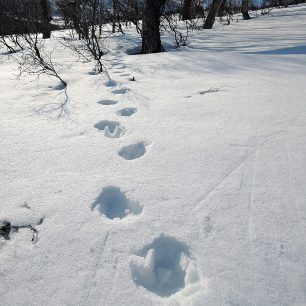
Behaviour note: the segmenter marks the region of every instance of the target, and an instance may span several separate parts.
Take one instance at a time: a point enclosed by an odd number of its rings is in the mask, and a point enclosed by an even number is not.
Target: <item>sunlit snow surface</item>
[[[150,55],[126,55],[140,45],[140,39],[133,29],[127,29],[125,37],[119,34],[107,40],[111,53],[104,58],[111,80],[104,75],[99,76],[92,73],[93,63],[77,62],[71,51],[65,49],[54,39],[47,42],[61,75],[67,82],[69,100],[59,118],[59,106],[66,96],[55,80],[42,77],[38,84],[28,77],[17,82],[17,63],[0,50],[0,227],[7,221],[20,230],[12,230],[7,240],[0,238],[0,305],[242,305],[306,305],[306,18],[306,4],[286,9],[274,9],[271,14],[225,26],[219,23],[211,30],[190,32],[189,46],[175,50],[172,36],[163,35],[163,43],[168,52]],[[33,232],[28,225],[33,226],[38,233],[32,242]],[[59,38],[63,33],[53,33]]]

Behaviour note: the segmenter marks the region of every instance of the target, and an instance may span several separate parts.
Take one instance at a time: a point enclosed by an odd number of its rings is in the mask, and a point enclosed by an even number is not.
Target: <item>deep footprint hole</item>
[[[118,101],[114,100],[100,100],[102,101],[98,101],[97,103],[103,105],[114,105],[118,103]]]
[[[118,138],[122,136],[124,132],[124,128],[121,126],[119,122],[113,121],[104,120],[99,122],[94,125],[95,128],[101,131],[104,131],[104,135],[109,138]]]
[[[189,252],[188,247],[184,244],[171,237],[162,235],[150,244],[136,254],[131,260],[130,265],[133,278],[136,284],[144,287],[148,290],[162,297],[167,297],[179,291],[185,287],[185,277],[186,273],[184,269],[184,259],[189,258]]]
[[[144,143],[144,142],[140,141],[142,142],[137,142],[137,143],[126,146],[123,147],[118,153],[121,157],[127,160],[133,160],[139,158],[145,154],[146,152],[146,147]]]
[[[123,116],[131,116],[136,113],[137,109],[135,108],[126,108],[122,109],[118,111],[117,112],[118,115]]]
[[[117,85],[116,81],[109,79],[111,80],[108,80],[105,84],[105,86],[109,87],[113,87]]]
[[[129,90],[130,89],[123,88],[121,89],[116,89],[111,92],[114,94],[122,94],[120,95],[126,94]]]
[[[92,205],[92,210],[96,208],[100,213],[104,215],[108,218],[112,220],[117,218],[122,219],[128,216],[134,215],[138,215],[142,212],[142,208],[137,201],[129,199],[126,197],[125,193],[120,190],[120,188],[113,186],[109,186],[104,188],[96,200]]]

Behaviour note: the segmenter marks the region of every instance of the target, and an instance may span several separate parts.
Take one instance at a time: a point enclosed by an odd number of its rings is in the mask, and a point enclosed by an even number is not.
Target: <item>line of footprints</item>
[[[103,131],[105,136],[109,138],[118,138],[125,134],[125,127],[121,126],[120,122],[116,121],[103,120],[95,124],[94,127],[101,131]],[[127,160],[131,160],[136,159],[142,156],[146,153],[146,145],[144,141],[140,141],[133,144],[128,145],[123,147],[118,153],[121,157]],[[117,111],[118,116],[131,116],[137,112],[137,108],[129,107],[131,108],[124,108]],[[104,105],[114,105],[119,102],[115,100],[102,100],[97,103]],[[122,95],[128,93],[129,89],[122,88],[124,89],[116,89],[111,92],[114,94],[118,94]]]
[[[203,289],[201,284],[199,271],[195,261],[190,254],[189,248],[183,243],[172,237],[168,236],[162,234],[150,244],[146,246],[131,257],[130,263],[130,267],[134,282],[161,297],[168,297],[177,293],[178,295],[188,297],[190,292],[196,292]],[[92,210],[97,210],[104,216],[109,219],[114,221],[126,218],[134,218],[140,215],[143,209],[139,202],[134,199],[129,199],[126,195],[119,187],[113,186],[104,187],[100,194],[92,205]],[[125,134],[125,128],[117,121],[102,120],[93,126],[103,132],[105,137],[114,138],[118,138]],[[146,152],[146,142],[140,141],[135,143],[125,146],[118,152],[119,156],[127,160],[133,160],[143,156]],[[131,107],[118,110],[117,113],[120,116],[132,116],[137,112],[137,108]],[[112,94],[123,95],[129,92],[130,89],[123,88],[112,90]],[[115,105],[119,102],[115,100],[102,100],[97,103],[106,106]]]

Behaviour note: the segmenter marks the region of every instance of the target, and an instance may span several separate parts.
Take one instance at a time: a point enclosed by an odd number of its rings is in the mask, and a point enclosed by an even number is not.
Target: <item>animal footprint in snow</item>
[[[114,100],[100,100],[102,101],[98,101],[97,103],[103,105],[114,105],[118,103],[118,101]]]
[[[134,144],[131,144],[122,148],[118,153],[121,157],[127,160],[133,160],[138,158],[142,156],[146,153],[146,147],[144,142],[141,141]]]
[[[113,87],[117,85],[116,81],[109,79],[105,84],[105,86],[109,87]]]
[[[148,290],[162,297],[167,297],[190,286],[195,286],[200,280],[199,274],[197,270],[195,262],[190,257],[188,247],[184,244],[171,237],[162,235],[135,255],[131,257],[130,266],[133,278],[136,284],[144,287]]]
[[[129,89],[123,88],[121,89],[117,89],[112,91],[113,94],[117,94],[122,95],[127,93],[128,91],[129,93]]]
[[[118,138],[122,136],[124,132],[124,128],[121,126],[119,122],[113,121],[109,121],[105,120],[97,123],[94,127],[98,129],[99,130],[104,131],[104,135],[109,138]]]
[[[108,218],[113,220],[114,219],[122,219],[128,216],[134,215],[138,215],[142,212],[142,208],[137,201],[129,199],[126,197],[125,193],[120,190],[120,188],[113,186],[105,187],[92,205],[92,209],[97,208],[100,213],[104,215]]]
[[[136,114],[137,109],[135,108],[124,108],[118,111],[117,112],[118,115],[123,116],[132,116],[135,112]]]

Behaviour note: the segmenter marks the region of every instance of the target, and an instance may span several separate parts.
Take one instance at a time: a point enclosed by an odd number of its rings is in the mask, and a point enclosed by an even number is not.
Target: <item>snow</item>
[[[47,44],[50,49],[57,48],[53,53],[54,61],[59,63],[61,76],[67,81],[69,100],[60,119],[58,105],[65,100],[64,90],[56,90],[57,82],[43,77],[38,84],[28,79],[16,80],[17,64],[2,52],[0,56],[0,192],[1,198],[0,221],[21,227],[7,241],[0,237],[0,305],[302,305],[306,304],[306,98],[306,34],[306,4],[286,8],[273,10],[271,14],[248,21],[235,22],[229,26],[217,24],[213,30],[191,32],[188,47],[150,55],[127,55],[126,51],[138,47],[140,39],[132,28],[123,36],[119,34],[108,40],[112,53],[104,60],[112,79],[90,73],[93,63],[76,62],[70,52],[51,39]],[[165,34],[163,40],[165,46],[174,46],[173,38]],[[33,234],[28,224],[37,229],[37,238],[32,242]]]
[[[184,292],[194,283],[198,283],[199,277],[195,268],[191,260],[187,256],[189,252],[187,247],[181,243],[170,237],[162,236],[152,242],[153,243],[140,252],[139,256],[134,255],[131,259],[130,265],[134,280],[138,284],[157,294],[162,297],[169,297],[173,300],[173,295],[177,292]],[[201,289],[205,292],[205,287],[197,289]]]
[[[146,152],[146,145],[144,142],[141,141],[127,146],[125,146],[117,153],[126,160],[131,160],[139,158],[145,154]]]
[[[105,188],[104,187],[102,192],[93,204],[91,209],[95,209],[98,206],[100,213],[110,219],[121,219],[126,217],[130,214],[137,215],[142,212],[142,208],[137,201],[133,200],[128,200],[123,192],[122,193],[118,187],[109,186]]]

